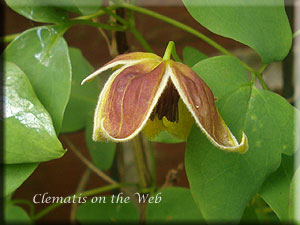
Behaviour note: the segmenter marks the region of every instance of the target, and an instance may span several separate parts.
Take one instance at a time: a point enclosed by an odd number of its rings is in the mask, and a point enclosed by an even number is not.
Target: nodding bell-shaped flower
[[[116,142],[128,141],[136,136],[143,130],[147,137],[153,137],[160,133],[163,129],[178,137],[186,138],[194,121],[211,142],[215,146],[220,149],[232,152],[236,152],[245,153],[248,148],[248,143],[246,135],[243,132],[240,144],[236,139],[224,122],[216,108],[212,91],[194,71],[184,64],[170,60],[170,50],[163,58],[151,53],[136,52],[120,55],[106,64],[83,80],[82,84],[107,70],[112,70],[112,74],[106,82],[100,94],[94,116],[93,141],[110,140]]]

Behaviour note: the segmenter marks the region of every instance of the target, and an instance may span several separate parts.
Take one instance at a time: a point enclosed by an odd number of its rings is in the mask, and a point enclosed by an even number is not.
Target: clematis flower
[[[100,94],[96,108],[94,117],[93,140],[97,141],[110,140],[116,142],[128,141],[136,136],[143,130],[147,136],[155,136],[163,130],[167,130],[179,137],[181,132],[185,133],[180,137],[186,137],[194,121],[212,143],[219,149],[234,152],[246,153],[248,146],[248,142],[245,133],[242,134],[242,138],[240,144],[236,139],[229,129],[220,115],[215,105],[213,93],[205,83],[194,71],[184,64],[171,60],[166,57],[162,58],[152,53],[135,52],[121,55],[112,60],[83,80],[82,84],[107,70],[112,70],[112,74],[106,82]]]

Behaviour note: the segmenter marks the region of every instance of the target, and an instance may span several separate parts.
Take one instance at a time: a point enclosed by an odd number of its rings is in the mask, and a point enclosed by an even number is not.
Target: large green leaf
[[[195,203],[191,194],[190,190],[184,188],[176,187],[167,187],[169,188],[164,188],[155,194],[161,193],[160,196],[162,200],[158,203],[148,203],[146,210],[146,223],[170,223],[174,222],[178,223],[179,222],[183,223],[204,222],[200,212]]]
[[[291,183],[290,191],[290,195],[289,216],[290,220],[297,224],[298,225],[300,224],[300,196],[299,192],[300,188],[300,166],[295,172],[294,176]]]
[[[278,95],[264,90],[259,90],[247,81],[247,74],[239,62],[231,57],[225,56],[220,56],[204,60],[195,65],[193,68],[204,80],[212,90],[215,96],[218,100],[217,105],[220,113],[235,136],[240,140],[242,131],[245,131],[249,142],[249,148],[248,152],[244,154],[224,152],[214,147],[203,134],[197,126],[193,127],[187,142],[186,159],[186,170],[192,193],[201,210],[203,217],[207,220],[228,221],[226,220],[236,221],[240,220],[246,205],[249,201],[259,189],[266,178],[279,167],[281,158],[281,153],[292,154],[294,150],[294,108],[284,99]]]
[[[15,64],[7,62],[5,66],[5,119],[4,123],[5,127],[5,143],[4,162],[9,164],[20,163],[28,163],[46,161],[60,157],[66,153],[56,135],[50,116],[36,96],[30,83],[25,73],[18,67]]]
[[[292,33],[284,7],[284,0],[253,0],[249,1],[233,0],[182,0],[192,17],[205,27],[211,31],[222,36],[228,37],[247,45],[254,49],[261,56],[263,63],[269,63],[273,61],[280,61],[288,54],[292,41]]]
[[[72,76],[71,95],[64,114],[63,123],[61,130],[61,132],[73,132],[84,128],[86,124],[90,118],[88,115],[92,112],[96,106],[99,93],[99,88],[96,81],[88,83],[84,85],[80,85],[81,81],[88,75],[93,72],[93,68],[83,56],[80,50],[75,48],[69,48],[69,52],[72,68]]]
[[[20,186],[21,186],[24,181],[29,177],[36,168],[39,165],[36,163],[30,163],[26,164],[5,164],[3,165],[4,173],[3,172],[4,178],[4,191],[3,196],[6,196],[10,194],[14,191]]]
[[[4,212],[5,220],[4,218],[5,224],[21,224],[19,223],[26,224],[30,224],[31,222],[29,217],[25,211],[24,209],[9,202],[7,202],[4,206]]]
[[[282,155],[282,159],[281,164],[278,170],[269,176],[267,180],[264,183],[262,187],[259,192],[261,196],[268,204],[273,210],[282,222],[287,222],[289,218],[288,213],[290,186],[294,171],[294,157]]]
[[[64,9],[59,8],[63,2],[48,0],[5,0],[8,6],[14,10],[18,13],[24,16],[29,19],[40,22],[63,22],[67,20],[67,16],[66,11],[62,10]]]
[[[103,0],[84,0],[86,1],[78,0],[73,0],[74,4],[79,10],[82,13],[80,14],[86,15],[94,13],[98,11],[101,5]]]
[[[71,87],[71,67],[67,45],[64,39],[60,37],[61,33],[61,27],[56,27],[45,26],[41,27],[37,27],[26,31],[16,38],[6,49],[4,53],[6,60],[13,62],[23,70],[28,77],[38,98],[50,114],[57,134],[59,133],[65,108],[69,98]]]
[[[5,0],[8,6],[18,13],[29,19],[39,22],[44,22],[59,23],[66,22],[68,19],[67,11],[70,11],[84,15],[93,14],[99,10],[103,0],[84,0],[86,1],[78,0],[21,0],[23,1],[15,0]]]
[[[112,203],[110,197],[106,196],[106,203],[100,202],[102,203],[96,202],[92,203],[91,201],[80,205],[77,210],[76,217],[79,222],[84,225],[94,223],[131,223],[129,224],[135,223],[137,224],[139,220],[138,210],[134,204],[130,201],[127,203]]]
[[[202,60],[209,58],[205,55],[205,54],[194,48],[189,46],[185,46],[183,50],[183,55],[184,63],[190,67],[194,66],[194,65]]]

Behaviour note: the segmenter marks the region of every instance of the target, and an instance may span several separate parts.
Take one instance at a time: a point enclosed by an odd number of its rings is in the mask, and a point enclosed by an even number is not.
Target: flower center
[[[178,110],[178,102],[180,97],[177,91],[171,81],[169,79],[167,86],[164,91],[159,100],[150,117],[150,118],[153,122],[155,115],[157,115],[159,120],[161,120],[165,116],[169,122],[178,122],[179,117]]]

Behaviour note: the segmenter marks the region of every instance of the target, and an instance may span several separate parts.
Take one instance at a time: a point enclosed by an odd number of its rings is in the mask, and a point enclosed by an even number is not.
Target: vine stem
[[[88,168],[86,168],[85,172],[84,172],[78,185],[76,191],[76,193],[80,193],[80,192],[84,191],[85,188],[90,176],[90,169]],[[76,210],[77,212],[78,203],[76,202],[72,204],[71,209],[70,216],[70,220],[71,224],[76,224],[75,219],[76,221]]]
[[[260,74],[265,70],[268,65],[269,64],[263,64],[259,69],[258,71]]]
[[[258,79],[264,90],[269,90],[269,89],[264,81],[261,73],[255,73],[257,78],[258,78]]]
[[[114,54],[112,53],[112,49],[110,41],[104,30],[102,28],[98,27],[98,30],[100,34],[101,34],[105,41],[109,51],[110,55]],[[92,20],[95,22],[97,22],[97,19],[99,18],[93,18]]]
[[[130,26],[130,31],[135,37],[142,46],[146,51],[154,53],[152,52],[154,52],[150,45],[148,43],[143,37],[139,31],[133,26],[131,28]]]
[[[52,204],[49,206],[45,208],[31,218],[35,221],[41,218],[56,208],[64,204],[64,201],[69,198],[73,198],[75,196],[76,199],[81,196],[86,197],[91,196],[109,191],[114,189],[121,188],[119,187],[126,185],[124,184],[114,184],[110,185],[93,189],[83,192],[74,194],[66,197],[60,202]]]
[[[269,90],[269,89],[262,76],[263,71],[265,70],[268,65],[269,64],[263,64],[258,71],[254,73],[255,75],[258,79],[260,83],[264,90]]]
[[[90,15],[84,16],[75,17],[74,20],[78,19],[81,20],[89,20],[97,17],[102,16],[107,14],[107,10],[111,11],[116,9],[120,7],[118,6],[110,6],[106,7],[106,10],[101,9],[95,13]]]
[[[251,84],[253,85],[255,81],[256,77],[256,74],[255,73],[251,73]]]
[[[12,41],[19,35],[20,35],[20,33],[17,33],[8,35],[5,36],[0,38],[0,43],[8,43]]]
[[[104,8],[106,9],[101,9],[95,13],[90,15],[84,16],[75,17],[65,23],[69,23],[70,25],[74,25],[78,24],[87,25],[104,29],[111,30],[124,31],[126,28],[119,26],[112,26],[107,24],[97,23],[90,21],[92,19],[101,16],[105,15],[110,12],[110,11],[121,7],[118,6],[112,6],[108,7]],[[6,35],[2,37],[0,37],[0,43],[8,43],[12,41],[18,36],[22,33],[16,33],[14,34]]]
[[[151,173],[149,170],[147,160],[147,158],[145,154],[145,146],[143,142],[143,138],[142,134],[139,134],[139,135],[132,139],[132,145],[134,153],[139,179],[140,188],[143,190],[143,189],[147,189],[151,184],[152,180]]]
[[[293,34],[293,38],[296,38],[299,34],[300,36],[300,29],[299,29]]]
[[[114,184],[118,184],[118,182],[117,182],[100,170],[95,166],[87,159],[86,159],[73,143],[65,136],[63,136],[63,139],[66,143],[72,150],[76,155],[83,163],[100,177],[109,183]]]
[[[157,187],[156,178],[156,170],[155,155],[154,151],[153,144],[151,141],[147,140],[145,140],[149,143],[148,144],[150,152],[150,156],[151,162],[150,167],[151,167],[152,183],[152,187],[150,192],[151,196],[155,191]]]
[[[67,24],[74,25],[79,24],[93,26],[99,28],[105,29],[107,30],[122,31],[126,30],[126,27],[117,26],[117,25],[112,26],[107,24],[98,23],[98,22],[96,23],[92,21],[88,20],[76,19],[75,19],[68,21]]]
[[[200,32],[189,26],[178,21],[163,15],[147,9],[141,7],[126,3],[122,3],[118,6],[122,7],[150,16],[163,21],[172,25],[188,32],[201,39],[219,51],[226,55],[232,56],[236,58],[233,54],[219,44]],[[256,72],[255,70],[239,59],[238,59],[248,71],[252,72]]]

